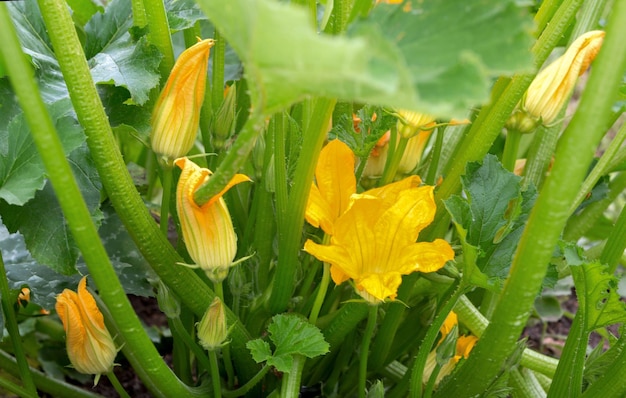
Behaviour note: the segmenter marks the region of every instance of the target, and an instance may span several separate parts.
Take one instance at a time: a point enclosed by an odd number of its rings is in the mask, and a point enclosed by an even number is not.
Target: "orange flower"
[[[177,212],[180,220],[182,235],[189,254],[196,264],[205,271],[211,280],[218,283],[225,278],[236,254],[237,248],[236,242],[237,238],[226,203],[222,197],[231,187],[239,183],[250,180],[246,175],[236,174],[224,189],[202,206],[198,206],[193,199],[194,194],[201,185],[208,181],[212,172],[205,168],[201,168],[184,156],[183,158],[176,159],[175,164],[182,169],[177,188]]]
[[[331,264],[331,277],[337,285],[351,278],[355,284],[357,293],[371,303],[376,304],[388,298],[395,299],[402,276],[416,271],[433,272],[443,267],[446,262],[454,258],[454,252],[446,241],[439,239],[433,242],[416,242],[420,231],[432,222],[436,210],[433,194],[433,186],[418,187],[421,181],[416,175],[401,181],[352,196],[347,210],[336,219],[330,245],[320,245],[310,240],[306,241],[304,250],[321,260]]]
[[[112,369],[117,351],[112,338],[105,326],[103,316],[97,306],[94,298],[86,289],[86,276],[79,281],[77,293],[67,289],[57,296],[56,310],[63,324],[66,334],[66,344],[68,356],[73,366],[78,372],[88,374],[96,374],[96,384],[100,374],[107,373]]]
[[[312,184],[306,209],[305,217],[308,222],[315,227],[320,227],[328,234],[333,234],[333,224],[346,210],[350,200],[350,196],[356,192],[356,179],[354,175],[354,167],[355,163],[354,154],[348,146],[339,140],[332,140],[321,150],[315,173],[316,183]]]
[[[200,111],[204,98],[205,92],[208,60],[210,49],[214,44],[214,39],[205,39],[182,52],[172,70],[165,86],[160,95],[154,108],[151,123],[151,143],[153,151],[163,157],[169,162],[173,159],[186,155],[194,144],[199,124]]]

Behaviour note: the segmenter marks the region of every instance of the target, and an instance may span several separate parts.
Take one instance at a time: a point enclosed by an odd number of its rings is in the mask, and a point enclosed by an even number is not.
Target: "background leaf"
[[[166,0],[165,3],[167,14],[168,23],[171,31],[175,32],[193,27],[196,22],[202,20],[206,20],[207,18],[194,0]]]
[[[160,76],[158,72],[158,67],[162,56],[155,46],[148,43],[144,36],[135,41],[128,30],[132,27],[131,6],[129,1],[114,0],[107,7],[104,14],[98,13],[85,25],[86,41],[85,50],[94,81],[99,84],[111,84],[128,89],[133,102],[142,105],[149,99],[148,94],[151,89],[158,86]]]
[[[20,233],[11,234],[4,225],[0,224],[0,249],[3,254],[10,288],[19,289],[24,286],[28,286],[31,290],[31,301],[47,309],[52,309],[56,301],[56,295],[66,288],[75,290],[81,276],[90,274],[82,258],[78,260],[77,268],[80,274],[63,275],[36,261],[27,250],[24,238]],[[148,280],[153,274],[123,226],[120,219],[110,207],[105,207],[104,216],[99,232],[100,236],[118,276],[126,293],[142,296],[153,296],[152,288]],[[89,281],[90,286],[95,286],[94,281]]]
[[[11,120],[6,130],[0,130],[0,198],[5,200],[9,204],[22,205],[34,197],[36,191],[42,189],[44,184],[44,174],[45,170],[32,139],[24,116],[21,112]],[[61,132],[60,136],[65,152],[70,153],[84,142],[85,138],[81,127],[76,121],[71,111],[71,104],[68,98],[54,103],[48,107],[49,112],[57,130]]]
[[[349,36],[330,37],[316,33],[302,7],[266,0],[251,2],[243,0],[199,0],[201,7],[228,40],[243,61],[251,90],[254,105],[271,114],[309,95],[323,96],[387,106],[407,108],[441,116],[463,115],[470,106],[487,100],[491,77],[528,69],[532,66],[529,50],[532,43],[530,33],[532,20],[512,1],[481,0],[469,3],[460,0],[437,2],[408,1],[403,5],[378,5],[368,19],[357,23],[349,31]]]

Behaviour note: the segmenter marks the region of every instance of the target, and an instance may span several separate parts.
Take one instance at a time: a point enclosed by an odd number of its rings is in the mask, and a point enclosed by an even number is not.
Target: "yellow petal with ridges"
[[[332,216],[332,212],[329,204],[322,196],[319,190],[315,184],[312,184],[306,208],[305,217],[308,223],[317,228],[321,227],[326,234],[333,235],[333,224],[336,218]]]
[[[354,175],[354,169],[355,161],[353,152],[346,144],[339,140],[333,140],[326,145],[321,152],[318,161],[315,174],[316,180],[316,184],[321,194],[329,204],[335,219],[341,215],[347,208],[351,195],[356,192],[356,179]]]

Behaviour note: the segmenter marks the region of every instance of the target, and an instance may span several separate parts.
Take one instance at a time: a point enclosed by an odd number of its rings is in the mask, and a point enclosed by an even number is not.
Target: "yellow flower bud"
[[[423,131],[432,131],[435,124],[435,118],[432,116],[415,112],[403,110],[397,111],[400,118],[397,124],[397,128],[401,137],[406,138],[414,137]]]
[[[154,152],[162,156],[168,161],[186,155],[194,144],[199,124],[200,110],[204,99],[206,83],[208,61],[210,49],[214,44],[214,39],[205,39],[182,52],[172,70],[165,86],[160,95],[154,108],[151,123],[151,145]]]
[[[506,125],[522,132],[532,132],[538,123],[548,124],[554,121],[569,98],[579,76],[585,72],[599,51],[605,34],[603,31],[591,31],[582,35],[574,41],[562,56],[545,68],[538,74],[529,87],[525,96],[521,103],[521,109],[516,112]],[[524,116],[532,119],[527,121]],[[522,111],[522,115],[517,114]]]
[[[112,368],[117,351],[113,339],[104,324],[103,316],[97,306],[94,298],[86,289],[86,276],[80,280],[77,292],[66,289],[57,296],[56,310],[63,324],[66,334],[66,346],[69,359],[76,370],[81,373],[98,375],[109,372]]]
[[[187,158],[179,158],[174,163],[182,169],[177,188],[177,212],[180,220],[182,235],[189,254],[196,264],[205,271],[210,279],[215,282],[220,282],[226,277],[237,251],[237,238],[226,203],[222,197],[229,188],[238,183],[251,180],[246,176],[241,174],[236,174],[223,190],[201,206],[196,205],[193,197],[198,188],[210,179],[211,171],[200,167]]]
[[[223,304],[219,298],[215,297],[211,304],[204,315],[201,320],[197,325],[197,333],[200,344],[208,351],[212,351],[221,347],[227,338],[228,333],[225,312]]]

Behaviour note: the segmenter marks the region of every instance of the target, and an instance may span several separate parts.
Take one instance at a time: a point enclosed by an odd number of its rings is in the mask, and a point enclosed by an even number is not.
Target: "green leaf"
[[[466,174],[462,178],[463,190],[466,198],[454,195],[444,202],[457,227],[465,230],[467,243],[478,249],[478,256],[476,262],[477,267],[490,278],[505,278],[528,216],[533,206],[537,191],[532,186],[522,193],[520,184],[521,178],[504,169],[494,155],[487,155],[481,164],[474,162],[467,164]]]
[[[103,11],[103,6],[95,4],[92,0],[67,0],[68,5],[72,8],[72,15],[77,24],[82,27],[95,13]]]
[[[580,265],[571,265],[570,267],[576,288],[579,303],[579,307],[578,311],[583,311],[585,332],[590,332],[598,328],[626,321],[626,303],[622,302],[617,292],[618,286],[618,279],[607,273],[607,266],[597,261],[590,263],[584,263]]]
[[[24,286],[28,286],[31,290],[31,301],[47,309],[52,309],[56,301],[56,295],[66,288],[74,290],[83,274],[88,276],[89,272],[82,258],[78,261],[77,268],[80,274],[63,275],[56,272],[48,266],[40,264],[32,257],[27,249],[23,236],[19,233],[10,234],[6,227],[0,223],[0,250],[3,254],[8,279],[11,289],[19,289]],[[105,216],[99,231],[100,236],[118,276],[126,293],[143,296],[153,296],[153,291],[148,279],[153,277],[153,273],[149,268],[143,257],[126,231],[117,215],[109,206],[104,209]]]
[[[34,197],[35,192],[43,188],[44,184],[44,167],[33,141],[23,113],[20,113],[10,121],[6,130],[0,130],[0,199],[4,199],[9,204],[22,205]],[[66,153],[70,153],[84,142],[85,138],[81,127],[76,121],[72,113],[71,103],[68,98],[49,105],[48,110],[57,130],[60,134],[60,138]]]
[[[268,365],[273,366],[279,371],[284,372],[290,372],[292,367],[293,359],[293,355],[302,355],[308,358],[312,358],[329,352],[329,345],[325,340],[320,330],[302,318],[296,315],[292,315],[278,314],[273,317],[272,321],[268,327],[270,338],[276,348],[272,355],[269,343],[259,339],[254,340],[247,343],[247,347],[251,350],[253,358],[258,362],[266,361]]]
[[[0,202],[0,211],[4,223],[11,232],[19,231],[24,235],[27,247],[34,258],[40,263],[48,266],[57,272],[66,275],[75,273],[75,267],[78,257],[78,249],[66,223],[60,206],[51,185],[47,183],[43,190],[37,192],[32,200],[22,206],[10,205]],[[83,147],[73,151],[68,159],[74,175],[92,216],[97,221],[101,218],[99,209],[101,185],[96,169],[92,162],[87,149]]]
[[[134,103],[142,105],[149,99],[148,95],[150,90],[158,85],[160,76],[158,72],[158,67],[162,56],[154,45],[149,44],[144,36],[135,41],[128,30],[132,27],[131,6],[129,1],[114,0],[107,7],[104,14],[98,13],[85,25],[86,40],[85,51],[88,58],[92,76],[96,84],[111,84],[128,89]]]
[[[249,1],[243,0],[200,0],[199,4],[243,60],[254,104],[271,114],[309,95],[332,97],[340,99],[415,110],[440,116],[463,115],[470,106],[487,101],[492,78],[502,75],[532,68],[530,52],[532,22],[530,17],[512,1],[485,0],[468,3],[460,0],[441,2],[408,1],[403,5],[377,5],[368,19],[354,25],[346,36],[319,35],[312,26],[304,8],[268,0]]]
[[[168,23],[172,32],[175,32],[193,27],[196,22],[202,20],[207,20],[206,16],[198,6],[194,0],[166,0],[165,5]]]

